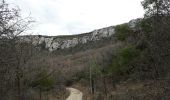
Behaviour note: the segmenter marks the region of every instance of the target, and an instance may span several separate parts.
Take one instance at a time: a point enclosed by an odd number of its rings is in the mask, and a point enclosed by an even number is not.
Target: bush
[[[135,48],[137,47],[130,45],[126,47],[122,49],[121,49],[118,55],[119,55],[120,59],[119,62],[120,60],[120,65],[126,65],[132,61],[133,61],[133,59],[137,57],[139,54],[139,50]]]
[[[128,33],[132,32],[132,31],[128,25],[129,24],[123,24],[115,26],[115,31],[116,33],[115,34],[119,41],[120,40],[122,41],[125,40],[128,35]]]
[[[152,30],[152,26],[149,18],[147,19],[143,19],[139,25],[141,27],[142,31],[148,34],[151,32],[152,32],[153,28]]]
[[[140,54],[140,50],[136,49],[136,47],[132,45],[130,45],[124,48],[120,49],[116,55],[114,55],[112,63],[109,70],[110,70],[112,74],[121,75],[123,75],[130,71],[132,68],[133,67],[129,65],[132,65],[134,61]]]
[[[47,90],[47,91],[53,88],[55,84],[55,82],[52,76],[49,76],[47,72],[44,71],[44,72],[38,74],[38,78],[37,76],[38,79],[33,82],[32,82],[31,86],[34,87],[40,88],[41,89],[45,91]]]

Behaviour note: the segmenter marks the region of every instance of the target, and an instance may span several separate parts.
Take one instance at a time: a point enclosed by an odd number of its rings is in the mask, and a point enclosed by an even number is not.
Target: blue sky
[[[136,18],[143,17],[144,11],[140,2],[143,0],[7,0],[8,3],[18,5],[21,9],[21,13],[23,17],[24,17],[28,16],[31,12],[31,16],[36,20],[36,22],[30,31],[33,34],[50,35],[54,36],[59,35],[66,35],[77,34],[92,31],[100,28],[123,23]]]

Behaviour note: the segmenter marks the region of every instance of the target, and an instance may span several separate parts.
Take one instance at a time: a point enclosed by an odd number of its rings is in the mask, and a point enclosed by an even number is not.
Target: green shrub
[[[149,18],[147,19],[143,19],[140,24],[139,26],[140,26],[143,32],[148,33],[152,32],[152,27],[150,26],[152,26]]]
[[[129,26],[127,25],[129,24],[123,24],[115,26],[115,31],[116,33],[115,34],[119,41],[120,39],[121,41],[125,40],[128,35],[128,33],[132,32]]]
[[[54,80],[50,78],[43,78],[45,79],[41,79],[39,82],[39,86],[45,89],[49,89],[53,87],[54,83]]]
[[[120,65],[126,65],[130,63],[132,60],[133,62],[133,58],[134,60],[139,54],[139,50],[135,48],[137,47],[130,45],[120,50],[120,52],[118,53],[120,61],[119,59],[120,63]]]
[[[53,87],[55,84],[54,78],[51,76],[47,74],[49,73],[45,72],[42,72],[37,75],[37,79],[36,80],[32,82],[31,86],[34,87],[41,88],[39,89],[45,90],[43,91],[50,90],[52,87],[53,89]]]
[[[112,74],[120,75],[124,75],[125,74],[130,70],[132,66],[129,65],[132,65],[134,61],[140,54],[140,50],[136,49],[136,47],[132,45],[130,45],[124,48],[120,49],[116,55],[114,55],[112,62],[112,63],[109,70],[110,70]]]
[[[81,71],[76,73],[74,77],[74,81],[79,81],[83,79],[89,79],[89,74],[87,70],[83,71]]]

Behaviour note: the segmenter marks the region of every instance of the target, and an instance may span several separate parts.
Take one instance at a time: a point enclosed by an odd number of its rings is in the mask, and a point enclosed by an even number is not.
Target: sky
[[[31,15],[36,21],[30,31],[32,35],[33,34],[54,36],[61,35],[69,35],[83,33],[92,31],[96,29],[124,23],[129,21],[132,19],[139,18],[143,17],[144,11],[141,5],[141,0],[8,0],[6,1],[10,4],[18,5],[20,7],[21,11],[21,15],[24,17]]]

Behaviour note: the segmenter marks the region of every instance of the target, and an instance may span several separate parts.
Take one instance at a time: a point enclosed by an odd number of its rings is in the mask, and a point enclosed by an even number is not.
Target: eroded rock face
[[[34,36],[33,39],[33,44],[35,45],[39,45],[45,43],[45,48],[49,50],[50,51],[52,51],[60,49],[64,49],[72,47],[74,47],[79,44],[84,44],[90,41],[96,41],[101,39],[104,38],[112,36],[115,33],[114,28],[115,27],[108,27],[106,28],[95,30],[89,33],[85,33],[80,35],[66,36],[58,36],[54,37],[40,36]],[[25,37],[25,40],[29,40],[28,38],[26,39]]]
[[[108,37],[112,36],[115,32],[115,30],[113,26],[111,27],[109,27],[101,29],[96,30],[92,32],[92,40],[96,41],[94,40],[100,40],[102,38]]]
[[[137,26],[137,24],[141,22],[142,19],[140,18],[136,19],[134,19],[130,21],[129,20],[128,26],[133,30],[138,30],[136,26]]]
[[[78,38],[74,38],[69,40],[64,40],[62,44],[61,45],[61,49],[63,49],[73,47],[77,45],[79,43]]]
[[[84,44],[91,40],[91,37],[87,36],[85,36],[79,39],[80,43]]]
[[[115,34],[115,30],[114,26],[110,26],[112,27],[108,27],[100,29],[95,30],[91,32],[77,35],[63,36],[35,36],[33,38],[33,44],[35,45],[39,45],[44,43],[46,49],[48,49],[50,51],[58,50],[59,49],[63,49],[67,48],[74,47],[79,44],[84,44],[88,42],[93,41],[102,40],[100,39],[110,37]],[[130,28],[135,28],[136,23],[141,20],[139,19],[135,19],[137,20],[131,20],[128,24]],[[24,39],[28,41],[30,40],[28,39]]]

